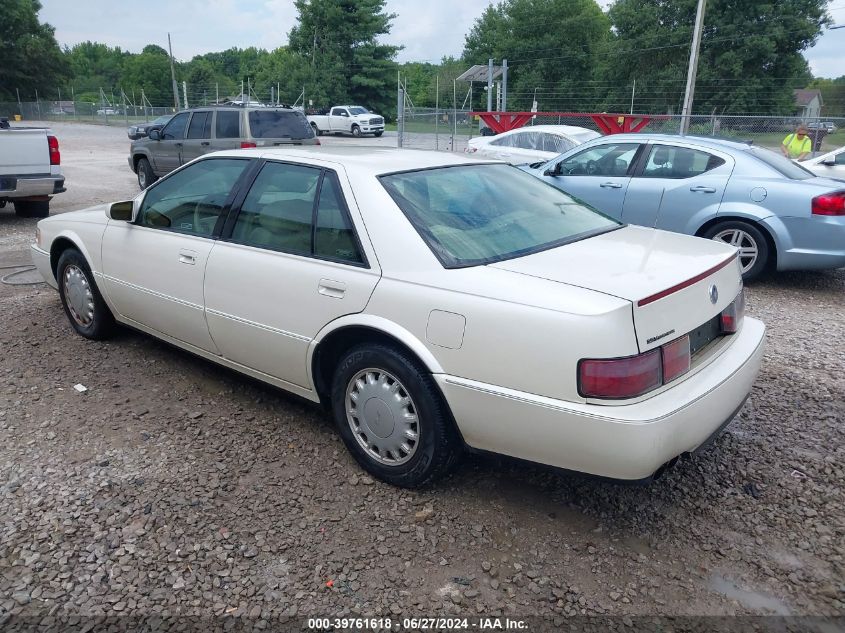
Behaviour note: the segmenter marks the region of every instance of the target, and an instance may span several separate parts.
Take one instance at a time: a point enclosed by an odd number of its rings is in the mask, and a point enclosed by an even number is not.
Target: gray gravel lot
[[[649,487],[627,487],[492,458],[468,457],[451,478],[418,493],[393,488],[366,477],[344,450],[325,413],[294,398],[129,330],[103,344],[74,335],[63,314],[57,294],[45,286],[0,286],[0,509],[0,625],[8,613],[57,619],[91,615],[234,614],[265,622],[280,616],[498,614],[560,616],[579,614],[640,615],[800,614],[845,615],[845,449],[842,444],[845,401],[845,270],[829,272],[780,274],[748,288],[749,312],[768,324],[767,351],[761,374],[745,409],[707,452],[685,461]],[[125,161],[129,142],[123,129],[56,123],[69,191],[53,200],[53,214],[135,195],[138,186]],[[9,208],[0,211],[0,266],[26,261],[35,221],[18,219]],[[323,142],[358,144],[358,140],[328,137]]]

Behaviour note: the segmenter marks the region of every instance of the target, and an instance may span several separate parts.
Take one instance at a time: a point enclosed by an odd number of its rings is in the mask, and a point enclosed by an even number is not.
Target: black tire
[[[351,133],[354,137],[358,137],[362,136],[360,127],[357,125],[353,125],[351,128]]]
[[[18,217],[27,218],[41,218],[49,216],[49,200],[38,201],[26,200],[14,201],[15,212]]]
[[[756,258],[749,255],[743,255],[743,250],[740,250],[740,261],[743,270],[742,277],[744,282],[752,281],[765,272],[769,265],[770,255],[769,243],[762,231],[750,222],[736,221],[721,222],[711,227],[702,236],[716,241],[732,244],[734,240],[730,239],[731,235],[737,236],[740,241],[738,246],[747,248],[752,247],[756,249]]]
[[[311,122],[311,126],[313,129],[316,136],[322,136],[322,132],[315,123]]]
[[[383,344],[363,344],[350,350],[341,358],[333,377],[331,398],[333,414],[338,431],[348,450],[363,468],[377,478],[396,486],[411,488],[427,485],[446,474],[457,463],[462,451],[462,443],[448,407],[430,374],[414,360],[401,351]],[[396,378],[400,387],[388,395],[395,393],[400,399],[403,392],[410,398],[412,410],[416,418],[414,425],[417,436],[413,450],[403,463],[386,464],[376,458],[360,444],[348,418],[346,404],[347,388],[352,388],[353,380],[359,373],[372,368]],[[382,398],[368,398],[367,403]],[[392,431],[397,427],[391,422]],[[376,421],[381,419],[377,413]]]
[[[374,135],[376,137],[381,137],[383,135],[383,131],[378,131],[380,132],[375,132]]]
[[[96,285],[93,275],[87,262],[82,254],[74,248],[69,248],[63,252],[59,259],[57,270],[57,279],[61,301],[66,315],[72,327],[82,336],[94,340],[101,340],[109,337],[115,329],[115,319],[103,299]],[[74,292],[66,278],[69,270],[79,280],[78,275],[82,275],[91,293],[91,297],[88,303],[90,307],[90,324],[77,317],[89,315],[74,315],[76,308],[72,307],[75,299],[68,297],[68,292]]]
[[[137,170],[138,183],[141,190],[145,189],[155,182],[158,179],[153,170],[147,158],[143,157],[139,159],[137,166]]]

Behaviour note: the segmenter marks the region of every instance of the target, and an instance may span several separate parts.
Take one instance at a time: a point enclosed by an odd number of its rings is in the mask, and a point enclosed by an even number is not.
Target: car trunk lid
[[[492,267],[590,289],[631,301],[638,345],[641,351],[652,349],[698,328],[713,318],[732,302],[742,287],[735,249],[727,245],[694,237],[639,227],[628,226],[598,236],[531,255],[492,264]]]

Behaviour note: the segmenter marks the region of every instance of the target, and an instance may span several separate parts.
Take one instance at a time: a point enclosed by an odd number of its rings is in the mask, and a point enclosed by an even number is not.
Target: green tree
[[[119,87],[125,61],[130,58],[131,54],[116,47],[110,47],[101,43],[86,41],[64,50],[64,56],[70,67],[70,76],[67,80],[77,93],[92,92],[99,94],[101,88],[108,93]]]
[[[67,78],[68,66],[54,37],[54,28],[48,24],[41,24],[37,18],[42,4],[37,0],[4,0],[0,7],[0,100],[15,100],[17,96],[16,90],[20,91],[21,100],[33,99],[37,89],[42,97],[56,98],[58,88],[62,86]]]
[[[498,4],[489,6],[477,20],[465,40],[463,58],[466,64],[486,64],[490,57],[498,63],[507,58],[509,65],[508,90],[508,110],[530,109],[536,87],[541,109],[557,109],[572,110],[590,107],[595,103],[594,75],[610,34],[610,22],[594,0],[504,0]]]
[[[173,106],[173,92],[169,57],[155,52],[142,52],[141,54],[131,55],[124,61],[120,83],[122,88],[128,93],[135,91],[136,99],[140,104],[140,93],[142,89],[149,102],[156,106]]]
[[[378,36],[389,34],[391,21],[395,16],[384,11],[385,0],[295,0],[300,22],[289,33],[289,47],[291,52],[308,61],[310,79],[306,84],[306,92],[315,104],[327,107],[340,102],[352,102],[361,104],[383,113],[395,111],[395,63],[393,59],[400,47],[378,43]]]
[[[805,86],[811,78],[807,64],[801,53],[815,42],[823,26],[829,22],[825,0],[710,0],[706,7],[694,105],[695,113],[790,114],[794,111],[792,89]],[[604,60],[602,77],[608,90],[604,106],[609,110],[627,110],[630,105],[631,88],[635,79],[639,101],[635,101],[635,110],[654,112],[681,111],[697,0],[617,0],[608,10],[615,34]]]
[[[811,88],[819,89],[822,95],[822,115],[832,117],[841,117],[845,116],[845,76],[841,76],[835,79],[819,78],[815,79],[807,85],[807,88]]]

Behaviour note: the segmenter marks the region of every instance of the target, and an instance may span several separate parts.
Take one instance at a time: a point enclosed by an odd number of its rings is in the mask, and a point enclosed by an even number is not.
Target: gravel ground
[[[748,288],[749,313],[769,325],[763,369],[746,407],[709,450],[684,462],[648,487],[628,487],[493,458],[468,457],[452,477],[419,493],[396,489],[366,477],[345,451],[326,414],[310,405],[129,330],[103,344],[72,335],[55,292],[44,286],[0,286],[0,438],[0,626],[7,614],[63,619],[96,615],[243,615],[262,625],[281,616],[364,614],[376,616],[445,615],[719,615],[742,614],[845,615],[845,452],[842,429],[845,407],[845,269],[833,272],[780,274]],[[57,123],[69,191],[54,200],[53,213],[136,194],[136,183],[124,160],[128,142],[122,129]],[[26,261],[35,220],[17,219],[9,208],[0,212],[0,266]]]

